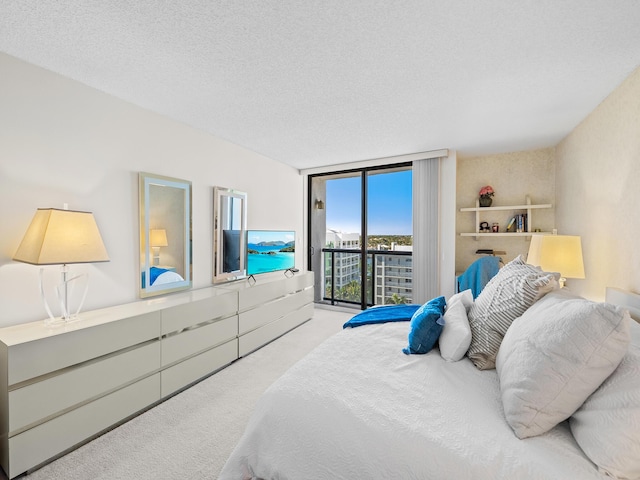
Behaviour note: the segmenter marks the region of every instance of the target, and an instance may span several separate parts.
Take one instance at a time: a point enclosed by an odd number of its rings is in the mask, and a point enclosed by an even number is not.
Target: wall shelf
[[[475,222],[475,232],[463,232],[458,235],[478,238],[479,237],[529,237],[534,234],[541,233],[551,233],[549,232],[531,232],[532,218],[532,211],[539,209],[547,209],[552,208],[552,204],[532,204],[529,196],[526,196],[525,204],[515,205],[506,205],[486,207],[480,207],[478,198],[475,207],[468,207],[460,208],[460,212],[475,212],[476,221]],[[498,211],[504,211],[506,210],[525,210],[527,214],[527,231],[523,232],[496,232],[480,233],[479,226],[482,220],[480,215],[483,214]]]
[[[536,209],[549,208],[553,206],[550,204],[535,204],[537,205],[529,204],[525,204],[521,205],[509,205],[505,206],[485,207],[480,207],[478,206],[474,207],[470,207],[460,208],[460,212],[481,211],[488,211],[511,210]]]
[[[528,237],[534,234],[551,234],[551,232],[501,232],[493,233],[495,232],[486,233],[482,233],[464,232],[459,234],[460,236],[475,237]]]

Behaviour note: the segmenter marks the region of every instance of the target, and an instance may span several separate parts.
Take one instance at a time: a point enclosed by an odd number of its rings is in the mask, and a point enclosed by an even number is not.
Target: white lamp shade
[[[38,209],[25,235],[14,256],[13,260],[31,264],[40,265],[83,263],[103,262],[110,261],[92,212],[87,212],[53,209]]]
[[[168,242],[166,233],[166,229],[150,229],[150,237],[149,241],[151,247],[164,247],[168,246]]]
[[[550,272],[559,272],[563,278],[576,278],[583,279],[585,276],[580,236],[556,235],[533,235],[531,241],[527,261],[531,265],[539,266],[542,270]]]

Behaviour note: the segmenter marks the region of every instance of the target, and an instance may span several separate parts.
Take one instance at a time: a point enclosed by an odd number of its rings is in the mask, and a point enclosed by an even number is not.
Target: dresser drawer
[[[164,335],[182,330],[215,319],[227,317],[236,314],[238,305],[238,300],[237,293],[232,291],[216,290],[224,293],[204,299],[185,304],[172,307],[165,309],[162,313],[162,334]]]
[[[153,312],[148,314],[141,315],[97,326],[66,332],[41,339],[12,346],[8,350],[8,382],[9,386],[77,364],[156,338],[160,337],[160,312]]]
[[[274,280],[252,286],[239,290],[239,303],[238,307],[240,312],[254,308],[278,298],[307,288],[313,285],[313,273],[302,273],[286,279],[274,281]]]
[[[64,370],[59,374],[9,392],[9,435],[13,435],[17,430],[41,421],[64,410],[106,393],[157,371],[160,359],[160,342],[156,340],[151,343],[138,348],[128,350],[121,354],[108,356],[101,360],[88,363],[79,367]]]
[[[313,290],[309,289],[276,300],[265,304],[255,309],[240,313],[239,318],[239,334],[242,335],[250,331],[267,324],[284,316],[290,312],[299,309],[303,306],[313,301]]]
[[[9,470],[8,475],[12,478],[99,433],[126,418],[142,410],[160,399],[160,373],[152,376],[96,400],[13,437],[9,438]]]
[[[185,387],[198,380],[231,363],[238,358],[238,341],[235,337],[234,339],[207,351],[181,362],[162,371],[161,390],[161,394],[163,398]]]
[[[310,319],[313,315],[314,308],[313,304],[308,304],[300,309],[289,313],[281,318],[249,332],[239,337],[238,352],[240,357],[244,356],[280,336],[299,325]]]
[[[162,356],[161,360],[163,368],[183,359],[206,350],[231,339],[235,339],[237,335],[237,316],[233,316],[225,319],[219,320],[207,325],[183,331],[178,334],[171,335],[163,339],[162,344]]]

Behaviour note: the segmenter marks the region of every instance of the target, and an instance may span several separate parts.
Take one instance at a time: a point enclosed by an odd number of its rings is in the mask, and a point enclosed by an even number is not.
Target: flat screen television
[[[247,275],[253,275],[291,269],[295,267],[295,231],[253,230],[247,230]]]

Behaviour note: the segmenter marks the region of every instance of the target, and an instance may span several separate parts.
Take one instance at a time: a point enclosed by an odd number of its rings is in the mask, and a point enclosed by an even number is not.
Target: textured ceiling
[[[179,1],[129,0],[1,0],[0,5],[0,50],[9,54],[77,80],[148,109],[173,118],[297,168],[305,168],[447,148],[471,155],[555,146],[640,64],[640,3],[636,0],[460,0],[456,1],[416,0],[389,1],[361,0],[185,0]]]

